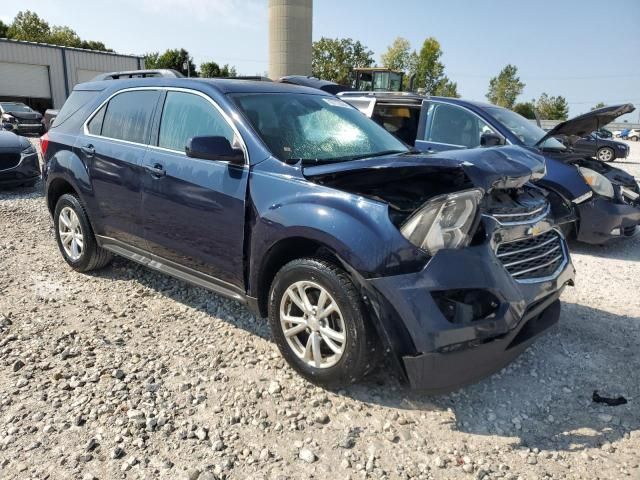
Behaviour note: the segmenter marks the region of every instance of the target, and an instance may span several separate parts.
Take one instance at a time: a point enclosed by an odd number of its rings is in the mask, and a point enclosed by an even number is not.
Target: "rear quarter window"
[[[54,128],[62,124],[73,116],[87,104],[95,99],[100,92],[98,91],[73,91],[64,104],[50,128]]]

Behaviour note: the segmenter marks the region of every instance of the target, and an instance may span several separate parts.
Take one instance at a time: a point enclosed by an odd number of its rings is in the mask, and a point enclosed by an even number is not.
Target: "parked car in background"
[[[632,128],[634,129],[629,129],[625,137],[625,139],[636,141],[640,140],[640,129],[636,128]]]
[[[5,186],[33,186],[38,180],[40,176],[40,167],[37,153],[28,139],[10,132],[0,130],[0,187]]]
[[[568,145],[577,153],[583,154],[597,159],[604,162],[611,162],[619,158],[623,159],[628,156],[630,149],[625,143],[607,139],[600,137],[597,133],[593,132],[584,137],[574,140],[569,140]]]
[[[41,134],[45,131],[42,122],[42,116],[39,112],[35,111],[23,103],[15,102],[0,102],[0,121],[6,125],[10,125],[13,132],[20,135],[29,134]]]
[[[59,112],[59,110],[57,109],[47,109],[44,114],[42,121],[43,127],[44,127],[44,131],[48,131]]]
[[[547,132],[513,111],[488,104],[444,97],[424,97],[414,94],[345,92],[339,95],[406,143],[421,151],[437,154],[451,150],[472,149],[503,144],[518,145],[546,156],[547,174],[538,183],[552,193],[558,216],[555,220],[564,227],[567,234],[575,235],[580,242],[599,244],[613,239],[634,236],[640,232],[640,186],[634,177],[622,170],[591,158],[566,146],[554,137],[560,136],[566,139],[579,138],[622,115],[634,111],[634,106],[630,104],[605,107],[563,122]]]
[[[544,159],[536,153],[519,147],[451,152],[436,156],[415,154],[400,141],[340,99],[319,90],[271,82],[162,78],[95,82],[77,85],[43,142],[47,202],[62,257],[73,269],[87,271],[106,265],[114,253],[247,304],[260,317],[268,316],[275,341],[285,359],[303,376],[321,385],[338,386],[357,380],[372,368],[382,347],[413,387],[432,390],[449,389],[479,379],[509,362],[559,319],[559,296],[575,275],[564,237],[553,222],[545,194],[528,183],[544,174]]]

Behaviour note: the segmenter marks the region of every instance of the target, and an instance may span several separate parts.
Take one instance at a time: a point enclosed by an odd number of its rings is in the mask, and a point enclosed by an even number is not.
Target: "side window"
[[[101,135],[103,122],[107,106],[105,103],[100,109],[93,117],[88,124],[88,129],[90,134],[97,135]]]
[[[156,90],[140,90],[121,93],[113,97],[107,105],[102,124],[102,136],[117,139],[144,144],[148,143],[151,126],[151,119],[159,94]]]
[[[429,108],[428,113],[429,119],[425,136],[425,141],[469,148],[476,148],[480,146],[480,138],[483,133],[493,131],[486,123],[477,116],[464,108],[452,105],[433,103]]]
[[[184,152],[189,139],[196,136],[221,136],[227,138],[233,145],[234,131],[217,109],[208,101],[199,95],[182,92],[168,91],[163,109],[158,140],[158,147]]]

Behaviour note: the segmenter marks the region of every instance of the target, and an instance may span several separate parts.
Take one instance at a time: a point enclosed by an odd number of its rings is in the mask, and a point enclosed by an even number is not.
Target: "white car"
[[[627,136],[627,139],[634,141],[636,141],[640,140],[640,130],[639,128],[635,128],[630,130]]]

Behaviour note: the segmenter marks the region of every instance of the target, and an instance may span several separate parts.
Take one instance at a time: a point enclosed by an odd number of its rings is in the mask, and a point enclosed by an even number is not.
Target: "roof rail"
[[[426,98],[426,96],[411,92],[382,91],[378,91],[374,92],[370,91],[347,91],[338,93],[340,96],[361,97],[389,97],[412,98]]]
[[[155,77],[172,78],[184,78],[184,74],[172,69],[151,69],[147,70],[137,70],[114,72],[99,74],[90,81],[112,80],[138,78],[151,78]]]
[[[267,77],[263,76],[235,76],[233,77],[214,77],[217,78],[231,80],[240,80],[257,81],[261,81],[272,82],[273,80]]]

